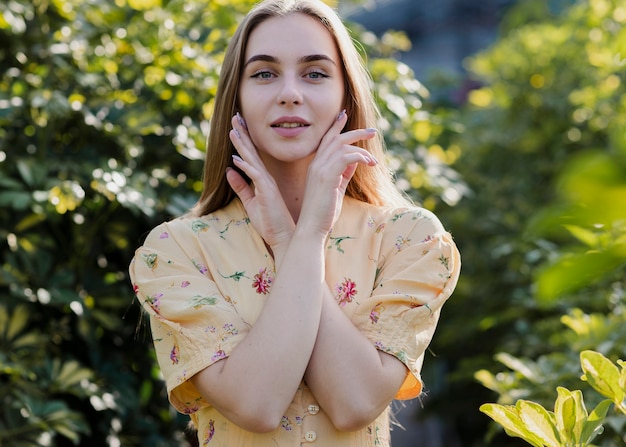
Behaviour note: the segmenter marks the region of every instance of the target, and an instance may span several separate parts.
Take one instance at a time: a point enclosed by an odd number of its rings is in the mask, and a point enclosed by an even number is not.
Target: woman
[[[226,52],[210,131],[204,174],[204,190],[193,213],[156,227],[136,254],[129,271],[138,297],[150,315],[156,353],[167,384],[170,401],[180,411],[191,415],[201,446],[298,446],[305,443],[327,446],[389,446],[388,408],[391,400],[417,397],[423,388],[419,376],[424,352],[432,338],[441,308],[455,287],[461,264],[455,244],[432,213],[409,204],[394,187],[391,176],[381,162],[384,158],[382,139],[375,129],[377,113],[370,90],[370,81],[346,29],[334,11],[319,0],[268,0],[256,6],[239,26]]]

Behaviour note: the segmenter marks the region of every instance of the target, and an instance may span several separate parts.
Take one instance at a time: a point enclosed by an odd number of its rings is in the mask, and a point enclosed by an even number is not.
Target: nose
[[[279,91],[277,99],[281,105],[287,105],[291,104],[296,105],[302,104],[302,93],[298,85],[298,79],[294,76],[283,76],[281,87]]]

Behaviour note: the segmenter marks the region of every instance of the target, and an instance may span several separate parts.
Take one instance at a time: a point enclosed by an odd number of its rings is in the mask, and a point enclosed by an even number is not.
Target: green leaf
[[[571,391],[563,387],[557,387],[558,396],[555,405],[555,416],[560,436],[561,442],[567,445],[579,445],[582,433],[583,427],[587,417],[587,412],[584,403],[582,392],[579,390]]]
[[[599,393],[616,403],[621,404],[625,397],[625,390],[619,385],[620,373],[617,366],[600,353],[595,351],[586,350],[580,353],[581,366],[584,373],[581,379],[586,381]]]
[[[527,430],[534,433],[547,447],[560,447],[561,444],[556,426],[556,421],[554,415],[538,404],[534,402],[525,400],[519,400],[516,404],[519,416],[526,426]]]
[[[497,404],[484,404],[480,406],[479,410],[487,415],[504,428],[505,432],[510,436],[515,437],[519,437],[535,447],[544,447],[543,441],[532,432],[528,430],[528,428],[521,419],[519,415],[516,407]]]
[[[6,340],[13,340],[19,332],[21,332],[26,326],[28,322],[29,313],[26,306],[17,306],[13,311],[8,323],[6,330]]]
[[[578,418],[576,412],[576,406],[571,392],[563,387],[557,387],[558,396],[555,405],[554,411],[555,415],[557,428],[559,432],[561,440],[574,444],[578,441],[577,436],[575,436],[577,422]]]
[[[5,207],[11,209],[18,210],[22,210],[27,209],[30,204],[32,200],[32,196],[29,192],[23,191],[5,191],[0,193],[0,207]]]
[[[66,390],[71,387],[80,383],[84,379],[91,379],[93,376],[93,371],[83,367],[78,361],[72,360],[65,362],[62,364],[55,359],[56,363],[56,368],[53,369],[56,374],[52,377],[57,387],[62,390]]]
[[[495,358],[510,369],[519,373],[523,376],[530,381],[534,383],[539,383],[541,380],[536,371],[533,367],[534,366],[533,362],[515,357],[505,352],[501,352],[496,354]]]
[[[612,403],[610,399],[606,399],[599,403],[589,416],[584,424],[580,439],[581,445],[586,446],[590,444],[596,436],[603,432],[603,428],[602,424],[605,419],[609,409]]]
[[[564,255],[554,263],[539,270],[536,280],[537,299],[544,304],[549,304],[562,295],[576,291],[603,278],[609,273],[623,265],[625,259],[609,251],[605,252],[589,252]]]
[[[580,226],[574,225],[563,225],[574,237],[587,246],[592,248],[597,247],[599,240],[598,235],[594,232],[586,229]]]

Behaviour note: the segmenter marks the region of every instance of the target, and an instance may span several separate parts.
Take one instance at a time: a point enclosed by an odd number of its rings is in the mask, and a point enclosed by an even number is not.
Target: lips
[[[286,138],[290,139],[298,137],[305,133],[311,124],[301,117],[293,116],[283,116],[273,121],[270,125],[275,133],[282,138]]]
[[[308,122],[302,118],[289,116],[285,116],[277,119],[271,123],[271,127],[278,128],[283,128],[288,129],[301,127],[305,127],[310,126]]]
[[[308,126],[306,124],[298,123],[280,123],[278,124],[272,125],[272,127],[283,128],[291,128],[304,127]]]

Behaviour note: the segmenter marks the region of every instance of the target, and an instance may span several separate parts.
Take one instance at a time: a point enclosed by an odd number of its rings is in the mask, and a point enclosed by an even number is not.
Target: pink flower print
[[[170,359],[174,365],[179,363],[179,349],[177,345],[174,345],[171,350],[170,355]]]
[[[384,309],[382,302],[378,302],[372,309],[370,313],[370,321],[374,324],[376,324],[379,320],[381,314]]]
[[[183,413],[188,415],[196,412],[199,410],[199,406],[196,404],[189,406],[185,406],[183,410]]]
[[[218,350],[212,355],[211,360],[213,362],[226,358],[226,353],[222,350]]]
[[[351,279],[345,278],[341,285],[336,285],[336,289],[337,295],[336,299],[340,306],[345,307],[346,304],[352,302],[357,292],[356,285]]]
[[[208,268],[203,264],[197,261],[193,260],[192,261],[192,262],[195,267],[201,274],[205,274],[208,272]]]
[[[181,286],[179,287],[184,288],[185,288],[189,286],[190,284],[190,282],[185,280],[181,282]]]
[[[203,435],[203,446],[205,446],[209,444],[209,443],[212,439],[214,435],[215,429],[214,425],[215,421],[212,419],[210,419],[208,425],[205,429]]]
[[[159,239],[165,239],[169,238],[169,236],[168,232],[163,231],[163,233],[162,231],[159,237],[161,238]]]
[[[137,284],[133,284],[133,291],[135,295],[137,295],[139,288]]]
[[[254,275],[254,281],[253,279],[252,287],[256,289],[256,293],[259,294],[265,295],[269,293],[270,287],[273,281],[273,277],[271,273],[267,268],[263,268],[258,273]]]

